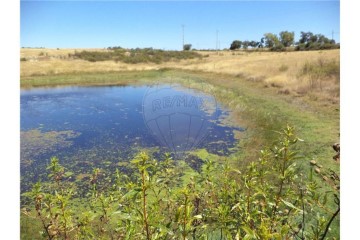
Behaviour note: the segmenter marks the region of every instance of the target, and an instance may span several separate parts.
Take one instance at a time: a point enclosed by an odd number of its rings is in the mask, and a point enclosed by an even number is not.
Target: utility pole
[[[182,49],[184,50],[185,41],[184,40],[184,29],[185,25],[183,23],[182,25]]]
[[[332,30],[332,40],[334,40],[334,30]]]
[[[218,32],[220,31],[216,30],[216,50],[218,50]]]

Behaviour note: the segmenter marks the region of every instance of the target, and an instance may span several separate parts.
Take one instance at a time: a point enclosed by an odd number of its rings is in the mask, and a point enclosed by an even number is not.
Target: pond
[[[56,156],[60,159],[60,163],[70,170],[75,179],[79,179],[92,171],[96,167],[104,169],[113,170],[124,165],[140,150],[147,149],[151,151],[159,158],[166,152],[171,152],[174,159],[187,159],[195,149],[204,149],[209,153],[219,155],[229,155],[239,140],[234,137],[234,131],[243,131],[243,128],[236,128],[223,124],[231,112],[217,102],[211,94],[194,89],[177,85],[153,85],[151,86],[117,86],[83,87],[37,88],[21,91],[21,192],[27,191],[31,184],[39,180],[45,180],[47,175],[46,167],[52,156]]]

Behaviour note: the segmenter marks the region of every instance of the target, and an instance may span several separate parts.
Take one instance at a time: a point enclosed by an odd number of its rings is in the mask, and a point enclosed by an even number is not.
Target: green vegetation
[[[201,159],[203,164],[199,172],[192,170],[189,163],[181,161],[174,165],[169,157],[155,161],[151,156],[143,154],[135,158],[131,165],[125,164],[120,165],[129,171],[126,175],[119,173],[114,175],[99,169],[76,177],[90,185],[88,197],[90,205],[82,205],[83,200],[75,192],[80,191],[68,177],[69,173],[65,169],[59,170],[62,180],[57,183],[51,176],[52,183],[44,182],[39,186],[39,190],[26,193],[27,201],[21,220],[22,235],[37,238],[39,230],[49,238],[42,220],[53,230],[51,239],[64,238],[65,230],[71,237],[108,239],[108,235],[125,239],[161,239],[192,239],[194,235],[198,239],[283,239],[279,236],[304,239],[325,239],[325,231],[328,237],[339,237],[339,218],[335,216],[331,223],[332,216],[338,212],[338,181],[339,165],[331,159],[333,152],[330,146],[339,139],[339,112],[336,105],[326,105],[322,102],[278,94],[275,89],[263,87],[263,83],[229,75],[190,71],[186,72],[166,69],[156,71],[112,72],[23,77],[20,82],[22,87],[68,85],[118,85],[129,84],[136,85],[152,84],[156,81],[163,83],[177,83],[207,91],[215,96],[217,100],[232,110],[233,123],[247,128],[246,135],[240,137],[239,151],[225,158],[210,154],[203,150],[196,151],[192,154]],[[318,74],[332,78],[339,75],[339,64],[320,60],[313,66],[304,66],[298,74],[304,78]],[[291,128],[287,128],[280,139],[276,130],[283,128],[285,122],[297,127],[305,141],[297,144],[289,144],[289,148],[284,157],[283,144]],[[276,163],[286,162],[286,175],[280,197],[278,188],[281,184],[281,166]],[[307,174],[314,171],[314,166],[309,164],[309,160],[315,160],[319,166],[325,166],[316,174]],[[36,207],[36,194],[41,194],[38,203],[41,207],[40,218]],[[56,193],[70,200],[65,204],[57,198]],[[262,185],[258,174],[263,174],[266,184]],[[57,184],[68,190],[62,193]],[[286,66],[279,66],[279,71],[285,71]],[[261,156],[259,162],[259,149],[264,149]],[[218,189],[230,189],[226,193]],[[297,139],[292,134],[288,139]],[[53,206],[52,211],[46,206]],[[160,176],[165,173],[163,181]],[[265,159],[264,166],[260,163]]]
[[[304,64],[300,72],[299,73],[299,77],[306,78],[309,83],[309,87],[312,89],[318,89],[322,90],[324,88],[329,84],[334,84],[328,81],[330,80],[334,80],[336,82],[340,82],[340,63],[336,61],[326,61],[322,59],[320,59],[316,62],[311,64],[308,62]]]
[[[265,47],[272,49],[282,48],[283,47],[277,35],[272,33],[265,33],[264,35],[264,39]]]
[[[59,164],[59,159],[53,157],[48,167],[48,182],[36,183],[31,191],[23,194],[30,204],[22,209],[22,236],[30,238],[62,239],[144,239],[293,239],[325,239],[332,235],[331,228],[340,211],[339,192],[339,177],[330,169],[326,182],[330,190],[323,194],[321,187],[314,179],[313,169],[307,174],[303,172],[297,163],[303,160],[296,146],[302,140],[296,137],[294,129],[288,126],[278,134],[278,141],[261,151],[258,160],[253,161],[240,170],[232,167],[228,161],[213,161],[206,158],[200,173],[195,173],[185,182],[179,167],[167,154],[161,161],[152,158],[147,152],[142,152],[135,156],[128,168],[129,174],[124,175],[117,171],[113,175],[94,169],[88,182],[89,190],[87,197],[80,202],[76,193],[76,187],[71,181],[66,169]],[[33,222],[30,229],[27,221]]]
[[[56,75],[50,75],[25,77],[21,78],[20,84],[22,88],[43,87],[49,87],[67,85],[79,85],[83,86],[100,85],[123,85],[130,84],[144,83],[156,80],[157,78],[161,76],[162,71],[126,71],[121,73],[117,72],[79,73],[66,74]]]
[[[249,46],[253,48],[261,48],[265,47],[272,51],[284,51],[289,50],[291,46],[295,45],[296,46],[294,50],[300,51],[309,50],[339,49],[340,45],[335,43],[335,41],[328,38],[321,34],[314,34],[311,32],[301,32],[301,36],[298,42],[295,44],[294,37],[294,32],[284,31],[279,32],[279,36],[273,33],[265,33],[263,37],[260,41],[244,41],[234,40],[230,46],[230,50],[234,50],[242,48],[247,50]]]
[[[340,45],[335,43],[335,41],[327,38],[324,35],[320,34],[314,34],[311,32],[301,32],[301,35],[298,46],[296,46],[296,50],[316,50],[329,49],[333,49],[340,48]]]
[[[108,48],[108,51],[85,51],[77,52],[69,55],[70,57],[82,59],[92,62],[100,61],[113,60],[117,62],[121,62],[134,64],[139,63],[154,63],[159,64],[163,62],[176,60],[178,61],[188,59],[202,58],[202,55],[195,52],[187,51],[167,51],[150,48],[146,48],[142,49],[138,48],[134,49],[125,49],[118,47]],[[184,50],[191,50],[191,44],[184,45]]]
[[[281,44],[285,47],[289,47],[294,44],[294,32],[283,31],[279,33],[279,37]]]
[[[241,48],[242,42],[238,40],[235,40],[231,43],[230,50],[233,50]]]
[[[191,50],[192,44],[184,44],[183,49],[184,51],[188,51]]]

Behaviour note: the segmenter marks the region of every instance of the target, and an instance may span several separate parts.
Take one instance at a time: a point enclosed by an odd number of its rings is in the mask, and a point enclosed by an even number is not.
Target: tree
[[[301,32],[300,37],[300,38],[297,48],[296,46],[296,50],[309,50],[326,49],[330,49],[339,48],[340,46],[335,44],[335,41],[328,38],[321,34],[314,34],[311,32]]]
[[[241,48],[242,42],[238,40],[235,40],[231,43],[230,50],[235,50]]]
[[[302,43],[307,44],[312,42],[314,34],[311,32],[301,32],[300,34],[300,38],[299,43]]]
[[[279,45],[280,42],[278,38],[275,34],[271,33],[265,33],[264,36],[265,46],[269,48],[275,47],[275,46]]]
[[[252,40],[251,42],[250,40],[249,46],[253,48],[256,48],[258,44],[256,41]]]
[[[242,45],[243,49],[247,49],[250,44],[250,42],[246,40],[247,41],[243,41]]]
[[[280,38],[280,42],[282,43],[284,47],[288,47],[292,45],[293,43],[294,45],[294,32],[283,31],[279,33]]]
[[[326,37],[325,36],[321,34],[317,34],[316,37],[317,35],[317,41],[321,44],[326,44],[331,43],[331,40]]]
[[[184,51],[188,51],[191,50],[192,44],[184,44],[183,49]]]

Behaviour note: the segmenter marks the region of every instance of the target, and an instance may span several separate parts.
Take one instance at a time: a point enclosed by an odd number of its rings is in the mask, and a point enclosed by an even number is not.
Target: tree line
[[[300,51],[303,50],[312,50],[329,49],[333,49],[340,48],[340,44],[335,42],[335,40],[327,38],[322,34],[315,34],[311,32],[300,32],[300,39],[295,43],[295,33],[287,31],[281,31],[278,35],[271,33],[265,33],[259,42],[254,40],[250,41],[246,40],[245,41],[235,40],[230,44],[230,50],[235,50],[241,48],[247,50],[249,47],[254,48],[267,48],[273,51],[284,51],[290,47],[294,47],[294,50]]]

